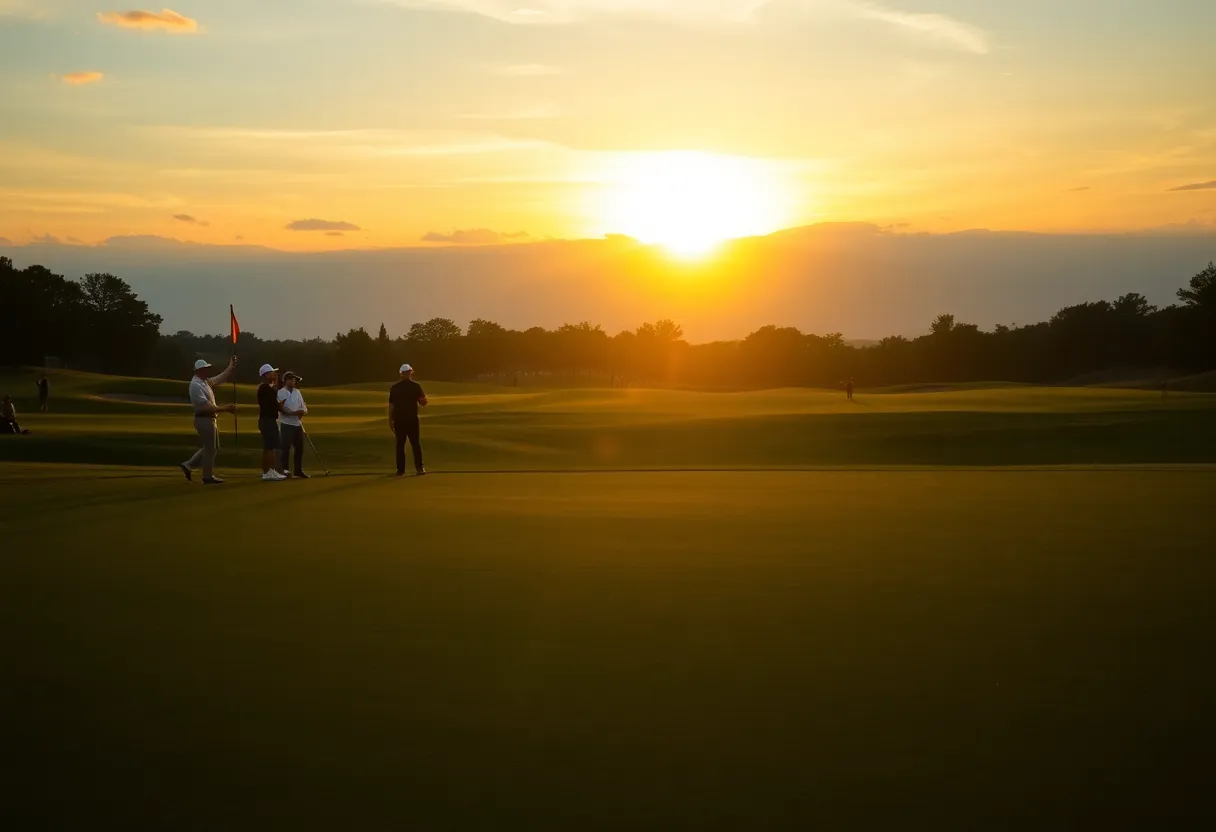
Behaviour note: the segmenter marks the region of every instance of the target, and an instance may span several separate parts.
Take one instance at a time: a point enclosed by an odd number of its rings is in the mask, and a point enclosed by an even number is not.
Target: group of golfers
[[[292,371],[283,372],[269,363],[259,368],[261,383],[257,389],[258,427],[262,443],[261,471],[263,481],[273,482],[291,479],[309,479],[303,468],[304,447],[306,434],[302,420],[310,412],[298,385],[303,379]],[[202,359],[196,360],[189,390],[194,426],[201,440],[201,446],[192,458],[179,466],[187,480],[193,480],[193,472],[201,468],[204,484],[223,484],[223,480],[215,475],[214,466],[219,444],[217,418],[221,413],[236,414],[237,405],[218,405],[213,391],[230,379],[238,361],[233,357],[222,372],[213,375],[214,366]],[[427,406],[427,398],[421,387],[413,378],[413,367],[404,363],[399,369],[399,381],[391,387],[389,399],[389,425],[396,438],[396,476],[404,476],[406,472],[405,443],[410,442],[416,475],[425,475],[420,437],[419,407]]]

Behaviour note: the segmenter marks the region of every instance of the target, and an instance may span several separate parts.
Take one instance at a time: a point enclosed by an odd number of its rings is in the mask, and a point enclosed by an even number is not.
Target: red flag
[[[240,332],[239,325],[232,306],[230,304],[231,328],[231,339],[233,344],[236,345]]]

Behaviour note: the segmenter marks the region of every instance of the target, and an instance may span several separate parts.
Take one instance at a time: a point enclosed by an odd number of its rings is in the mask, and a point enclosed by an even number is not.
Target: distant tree
[[[89,348],[100,357],[103,372],[139,372],[147,369],[146,364],[155,351],[159,340],[159,327],[163,319],[150,311],[147,303],[139,299],[126,282],[114,275],[107,273],[91,273],[85,275],[81,283],[82,303],[85,325],[90,341]]]
[[[421,344],[432,344],[443,341],[457,339],[462,337],[462,331],[456,323],[447,318],[433,318],[424,323],[415,323],[411,326],[407,337],[409,341]]]
[[[467,331],[467,336],[471,338],[485,338],[504,335],[507,331],[503,326],[491,321],[481,319],[477,319],[470,322]]]
[[[1209,262],[1208,266],[1190,279],[1189,288],[1178,289],[1177,296],[1188,306],[1209,309],[1216,309],[1216,263]]]
[[[1157,311],[1157,307],[1149,304],[1146,298],[1138,293],[1128,293],[1117,299],[1112,305],[1112,310],[1120,316],[1128,318],[1144,318]]]
[[[66,359],[77,354],[86,334],[82,320],[83,311],[80,285],[64,278],[39,265],[33,265],[22,270],[15,269],[10,259],[4,256],[0,261],[0,301],[3,305],[3,324],[0,328],[0,364],[41,364],[47,354]]]
[[[932,335],[939,336],[947,335],[953,330],[955,323],[955,316],[952,314],[940,314],[931,325],[930,331]]]
[[[663,343],[672,343],[682,340],[683,334],[682,327],[669,319],[665,319],[650,323],[645,323],[637,329],[636,333],[639,338],[651,339]]]
[[[376,340],[378,344],[385,345],[391,344],[391,340],[388,334],[385,324],[382,321]]]
[[[377,344],[366,330],[361,327],[335,336],[335,357],[337,368],[345,380],[360,382],[374,380],[384,376],[385,370],[380,364]]]

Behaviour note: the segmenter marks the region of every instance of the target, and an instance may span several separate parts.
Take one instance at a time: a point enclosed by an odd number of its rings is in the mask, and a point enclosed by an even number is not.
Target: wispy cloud
[[[541,64],[520,64],[496,67],[493,73],[506,77],[541,77],[562,75],[563,71],[561,67]]]
[[[360,227],[351,223],[343,221],[332,221],[314,218],[292,221],[286,226],[286,230],[299,231],[361,231]]]
[[[1077,187],[1069,189],[1068,192],[1075,193],[1087,191],[1091,190],[1091,186],[1083,186],[1081,187]]]
[[[907,12],[868,2],[856,2],[850,0],[846,4],[854,13],[863,18],[882,22],[932,38],[945,45],[971,53],[983,55],[990,51],[988,34],[975,26],[943,14],[935,13]]]
[[[332,157],[392,158],[396,157],[465,156],[562,149],[560,145],[536,139],[518,139],[495,134],[468,130],[442,132],[386,129],[300,130],[194,126],[155,126],[138,129],[159,139],[177,142],[212,142],[243,150],[255,148],[281,156],[285,154]]]
[[[942,13],[906,11],[866,0],[527,0],[526,5],[519,0],[382,0],[397,5],[417,9],[478,14],[508,23],[523,25],[553,25],[570,23],[594,15],[625,15],[728,24],[754,21],[758,12],[768,7],[787,7],[804,11],[846,15],[885,23],[926,37],[944,46],[976,54],[988,54],[990,46],[988,34],[978,27]]]
[[[103,72],[93,71],[80,71],[64,74],[61,78],[62,82],[71,85],[85,85],[100,82],[104,77]]]
[[[187,214],[173,214],[173,219],[184,223],[196,225],[204,227],[208,227],[211,223],[199,219]]]
[[[1190,184],[1169,189],[1170,192],[1201,191],[1204,190],[1216,190],[1216,179],[1212,181]]]
[[[181,34],[199,32],[199,26],[197,21],[166,8],[158,12],[142,10],[135,10],[124,12],[111,11],[97,14],[98,20],[106,24],[111,24],[123,28],[143,30],[160,30]]]
[[[774,0],[526,0],[522,2],[518,0],[383,0],[392,4],[415,9],[472,13],[509,23],[525,25],[549,25],[570,23],[591,15],[627,15],[698,20],[743,20]]]
[[[486,228],[456,230],[450,233],[429,232],[420,239],[424,242],[453,244],[458,245],[492,245],[512,241],[522,241],[532,238],[527,232],[502,233]]]

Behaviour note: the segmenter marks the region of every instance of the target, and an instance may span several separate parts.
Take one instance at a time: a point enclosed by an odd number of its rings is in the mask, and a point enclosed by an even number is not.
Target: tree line
[[[105,373],[124,373],[150,369],[160,343],[161,316],[152,313],[123,280],[109,273],[89,273],[79,281],[68,280],[37,264],[21,270],[15,269],[10,258],[0,256],[0,299],[4,313],[0,329],[0,364],[12,366],[41,366],[49,359]]]
[[[1055,383],[1106,370],[1164,368],[1189,374],[1216,369],[1216,264],[1210,263],[1177,292],[1179,303],[1158,309],[1138,293],[1063,308],[1047,321],[984,331],[949,314],[939,315],[920,338],[893,336],[869,346],[850,345],[840,333],[808,334],[791,327],[765,326],[741,340],[690,345],[677,322],[661,320],[613,335],[586,321],[549,329],[512,330],[490,320],[474,320],[464,328],[444,317],[417,323],[394,338],[381,323],[375,334],[358,327],[331,339],[267,340],[243,331],[239,353],[305,374],[313,385],[385,381],[400,363],[413,363],[422,378],[446,380],[491,379],[510,384],[539,375],[634,383],[728,389],[781,386],[835,386],[850,378],[859,386],[1000,380],[1035,383]],[[160,319],[119,278],[106,274],[88,274],[77,284],[36,265],[20,271],[0,257],[0,288],[12,311],[3,336],[3,364],[41,364],[44,355],[58,355],[73,366],[110,372],[140,373],[169,378],[182,377],[197,356],[223,360],[230,350],[229,335],[159,334]]]

